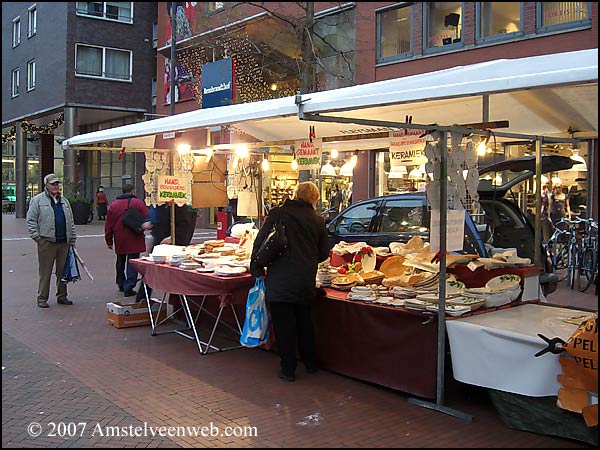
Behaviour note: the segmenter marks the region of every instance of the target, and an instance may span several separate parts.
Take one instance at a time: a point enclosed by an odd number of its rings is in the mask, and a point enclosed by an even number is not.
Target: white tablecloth
[[[558,355],[548,352],[539,357],[533,356],[548,345],[536,334],[540,333],[551,339],[558,336],[566,342],[576,329],[577,325],[565,323],[562,319],[588,314],[584,311],[533,304],[527,304],[516,307],[449,321],[446,324],[450,345],[454,378],[465,383],[533,397],[549,396],[556,395],[560,386],[556,379],[561,370]]]

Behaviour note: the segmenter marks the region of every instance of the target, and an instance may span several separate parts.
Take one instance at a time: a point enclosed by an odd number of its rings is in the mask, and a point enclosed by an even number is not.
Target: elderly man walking
[[[37,244],[39,271],[37,302],[39,308],[48,308],[49,288],[54,265],[57,281],[57,304],[72,305],[72,301],[67,298],[67,285],[61,279],[68,253],[69,246],[75,246],[76,236],[72,209],[68,200],[60,194],[60,179],[53,173],[44,176],[45,189],[31,199],[26,218],[26,223],[30,236]]]

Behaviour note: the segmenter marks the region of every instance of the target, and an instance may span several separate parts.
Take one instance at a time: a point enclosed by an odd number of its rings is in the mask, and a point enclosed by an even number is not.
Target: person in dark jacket
[[[197,213],[190,205],[186,204],[182,206],[175,206],[175,245],[188,246],[192,240],[196,225]],[[171,206],[166,204],[154,208],[153,217],[154,215],[152,231],[153,241],[154,245],[165,244],[172,244],[171,239]]]
[[[197,211],[193,209],[189,204],[175,207],[175,245],[186,246],[191,243],[195,229],[197,216]],[[152,234],[153,242],[152,246],[163,244],[172,244],[171,233],[171,206],[167,204],[150,208],[150,220],[152,224]],[[152,287],[142,284],[136,296],[136,301],[140,301],[146,299],[146,292],[149,298],[152,293]]]
[[[116,256],[116,282],[120,291],[124,292],[125,297],[136,295],[134,288],[137,282],[138,274],[128,262],[131,259],[140,258],[140,253],[146,250],[145,238],[143,234],[137,234],[123,224],[122,219],[129,207],[138,210],[145,218],[149,217],[148,209],[143,201],[137,198],[133,193],[133,186],[130,184],[125,184],[122,189],[123,194],[118,197],[108,208],[105,226],[105,240],[109,249],[113,249],[113,239]],[[148,221],[143,224],[145,228],[150,227],[150,222]]]
[[[317,359],[311,311],[311,304],[316,295],[315,280],[319,262],[323,261],[328,257],[330,249],[324,220],[315,210],[319,195],[318,187],[313,182],[304,182],[297,185],[292,199],[288,199],[281,207],[272,209],[258,233],[252,251],[256,251],[269,233],[274,223],[282,221],[285,226],[288,245],[285,253],[272,262],[266,269],[255,265],[251,265],[251,274],[256,277],[265,277],[266,299],[269,306],[280,356],[281,371],[278,376],[287,381],[294,381],[297,362],[297,346],[307,371],[311,373],[317,371]]]

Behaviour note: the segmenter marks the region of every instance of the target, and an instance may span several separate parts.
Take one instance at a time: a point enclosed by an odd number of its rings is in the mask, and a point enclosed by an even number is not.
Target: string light
[[[39,126],[31,124],[24,120],[21,124],[21,129],[24,133],[31,134],[50,134],[54,130],[64,123],[64,112],[60,116],[54,119],[46,125]],[[16,128],[13,126],[7,134],[2,134],[2,142],[4,143],[16,140]]]
[[[259,64],[257,56],[265,57],[257,54],[255,45],[246,31],[239,34],[219,37],[206,43],[204,47],[197,47],[179,51],[177,55],[177,61],[181,68],[200,82],[188,84],[197,103],[202,106],[202,91],[201,82],[202,66],[213,61],[213,49],[218,48],[223,50],[223,54],[235,59],[235,68],[237,91],[236,103],[246,103],[295,95],[299,88],[299,79],[295,77],[291,80],[279,80],[275,83],[265,81],[263,74],[263,65]],[[272,85],[276,85],[276,89],[272,89]]]

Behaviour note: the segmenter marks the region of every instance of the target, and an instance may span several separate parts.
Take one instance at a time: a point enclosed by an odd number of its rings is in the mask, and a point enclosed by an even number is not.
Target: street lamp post
[[[170,114],[171,116],[175,114],[175,90],[177,87],[177,82],[175,78],[176,50],[176,43],[177,39],[176,32],[176,16],[177,2],[171,2],[171,12],[170,16],[171,30],[170,66]],[[171,244],[175,245],[175,204],[174,201],[171,205]],[[174,175],[175,153],[175,149],[171,148],[170,169],[170,175]]]

